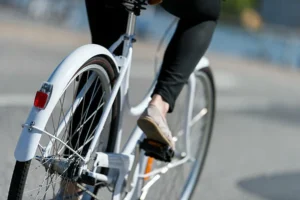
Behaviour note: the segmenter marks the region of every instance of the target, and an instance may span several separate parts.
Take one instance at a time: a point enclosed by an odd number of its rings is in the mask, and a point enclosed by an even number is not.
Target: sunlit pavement
[[[235,57],[209,52],[208,56],[215,74],[217,86],[217,116],[210,150],[205,168],[196,191],[195,199],[216,200],[264,200],[293,200],[300,199],[299,185],[300,181],[299,143],[300,95],[300,74],[290,71],[283,70],[278,66],[272,66],[262,62],[245,60]],[[1,129],[0,154],[2,161],[0,165],[0,199],[6,199],[9,184],[14,164],[13,152],[21,129],[21,125],[25,120],[30,109],[35,92],[46,79],[61,60],[75,48],[90,41],[88,33],[75,33],[20,21],[13,24],[6,21],[0,20],[0,70],[0,125]],[[135,103],[143,96],[153,77],[153,57],[157,43],[145,42],[135,44],[135,60],[132,72],[131,87],[131,100]],[[135,119],[127,117],[125,131],[129,130],[135,123]]]

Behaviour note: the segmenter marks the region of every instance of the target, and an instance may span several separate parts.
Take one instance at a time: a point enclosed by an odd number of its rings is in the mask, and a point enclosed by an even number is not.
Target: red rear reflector
[[[34,106],[41,109],[44,109],[48,100],[48,94],[40,91],[39,90],[36,94],[34,102]]]

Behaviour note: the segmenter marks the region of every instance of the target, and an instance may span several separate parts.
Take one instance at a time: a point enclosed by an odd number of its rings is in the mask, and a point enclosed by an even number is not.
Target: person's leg
[[[162,4],[163,8],[172,14],[180,18],[177,28],[166,50],[162,66],[162,69],[155,89],[152,98],[151,104],[155,104],[161,111],[164,116],[169,112],[171,112],[174,108],[176,100],[183,87],[199,61],[209,46],[220,12],[220,0],[164,0]]]
[[[220,8],[220,0],[165,0],[162,5],[166,10],[180,18],[177,28],[166,50],[161,70],[156,87],[152,95],[152,99],[148,107],[138,120],[138,125],[146,135],[148,139],[152,139],[164,143],[166,143],[173,147],[172,135],[166,121],[166,114],[172,112],[174,108],[176,100],[184,85],[195,68],[197,64],[206,51],[210,43],[218,19]]]
[[[164,116],[169,112],[173,111],[175,104],[175,102],[185,83],[187,83],[188,78],[207,49],[211,40],[216,24],[216,22],[211,20],[205,21],[194,21],[190,20],[180,19],[178,26],[174,35],[171,41],[166,50],[162,66],[161,72],[159,76],[157,84],[152,96],[153,96],[151,103],[156,105],[162,112]],[[166,103],[161,103],[163,101]]]
[[[107,48],[109,48],[121,35],[125,33],[127,24],[128,12],[124,8],[120,2],[120,0],[86,0],[86,6],[89,24],[92,39],[92,43],[101,45]],[[121,54],[120,48],[117,54]]]

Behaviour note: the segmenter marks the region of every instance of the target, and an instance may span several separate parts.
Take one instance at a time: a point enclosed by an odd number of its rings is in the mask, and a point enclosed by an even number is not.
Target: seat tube
[[[127,56],[129,48],[130,48],[132,43],[132,39],[135,33],[136,18],[136,14],[135,16],[134,12],[129,12],[127,24],[126,34],[125,37],[123,49],[123,56]]]

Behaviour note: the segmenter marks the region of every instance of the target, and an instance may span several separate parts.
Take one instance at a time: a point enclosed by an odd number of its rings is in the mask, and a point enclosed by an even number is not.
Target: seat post
[[[123,56],[127,56],[128,50],[131,45],[132,41],[133,38],[135,33],[136,19],[136,14],[135,16],[134,12],[130,11],[128,16],[127,27],[125,36],[124,41],[123,52]]]
[[[135,16],[134,12],[129,12],[128,20],[127,24],[127,28],[126,33],[128,36],[133,35],[135,31],[136,19],[136,14]]]

